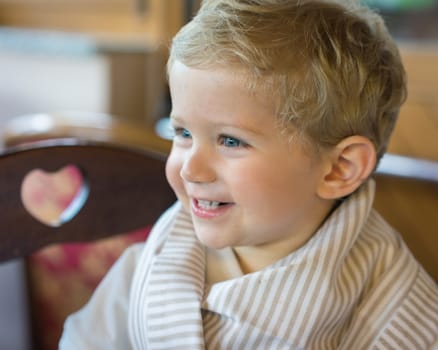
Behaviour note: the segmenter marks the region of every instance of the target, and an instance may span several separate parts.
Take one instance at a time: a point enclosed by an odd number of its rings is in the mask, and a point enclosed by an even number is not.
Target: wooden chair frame
[[[176,199],[164,176],[165,153],[130,148],[125,146],[96,142],[86,142],[75,139],[53,139],[46,141],[40,141],[25,146],[8,149],[0,158],[0,206],[2,210],[2,218],[0,222],[0,261],[25,256],[49,244],[61,242],[78,241],[89,241],[129,231],[153,224],[157,217]],[[71,220],[58,227],[50,227],[33,218],[25,209],[21,200],[20,189],[24,176],[32,170],[38,168],[51,172],[58,170],[68,164],[73,164],[83,171],[90,192],[88,200],[78,214]]]

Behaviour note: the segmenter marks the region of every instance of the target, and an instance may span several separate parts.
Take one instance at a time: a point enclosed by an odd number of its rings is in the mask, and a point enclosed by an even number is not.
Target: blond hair
[[[176,59],[189,67],[201,69],[220,68],[242,70],[247,78],[249,85],[270,94],[277,104],[276,112],[282,125],[294,135],[301,136],[319,149],[334,146],[347,136],[362,135],[373,141],[379,159],[385,151],[401,105],[406,97],[405,74],[398,51],[380,16],[355,2],[328,0],[204,0],[199,13],[173,38],[168,66]]]

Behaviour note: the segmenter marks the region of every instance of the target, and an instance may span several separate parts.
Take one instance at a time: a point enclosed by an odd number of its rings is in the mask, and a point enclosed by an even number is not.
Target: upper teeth
[[[198,206],[204,209],[216,209],[220,204],[220,202],[204,200],[198,200]]]

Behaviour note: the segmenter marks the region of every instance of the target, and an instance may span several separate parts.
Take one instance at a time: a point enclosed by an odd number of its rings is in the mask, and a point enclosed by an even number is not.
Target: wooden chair
[[[7,149],[0,156],[0,206],[2,210],[2,219],[0,223],[0,261],[26,256],[47,245],[60,242],[89,241],[134,230],[152,224],[162,211],[174,201],[175,197],[167,183],[164,174],[164,162],[169,143],[157,136],[154,132],[136,125],[125,124],[119,120],[107,116],[109,123],[100,125],[93,137],[89,136],[93,128],[89,125],[85,127],[68,129],[52,126],[52,131],[35,133],[20,134],[15,138],[11,136],[6,138]],[[63,224],[54,227],[41,223],[26,210],[20,195],[23,180],[28,173],[35,169],[42,169],[49,173],[53,173],[68,165],[75,165],[82,172],[88,197],[83,206],[75,216]],[[47,117],[57,119],[55,115]],[[36,116],[29,116],[28,121]],[[82,131],[82,136],[76,135]]]
[[[134,242],[144,240],[150,227],[161,213],[175,201],[175,197],[167,183],[164,173],[165,159],[170,148],[170,142],[159,137],[155,132],[140,125],[132,124],[108,115],[81,113],[62,113],[29,115],[14,119],[3,129],[4,149],[0,155],[0,206],[2,210],[0,217],[0,262],[12,261],[19,266],[16,279],[20,280],[23,260],[26,273],[29,307],[23,307],[28,314],[21,324],[26,329],[29,321],[32,339],[25,342],[32,344],[32,349],[55,349],[62,327],[63,319],[86,302],[96,284],[124,248]],[[65,173],[65,166],[75,166],[76,174],[80,174],[84,180],[74,210],[63,217],[64,224],[53,222],[49,225],[42,223],[27,210],[21,194],[25,187],[23,181],[29,173],[38,169],[44,170],[52,179]],[[43,190],[48,189],[43,179]],[[83,272],[90,267],[90,274]],[[65,264],[67,254],[70,262]],[[56,297],[61,300],[49,302]]]
[[[11,149],[0,156],[0,181],[2,188],[0,199],[0,206],[2,210],[2,219],[0,223],[1,242],[0,247],[0,261],[18,257],[23,257],[49,244],[72,241],[88,241],[126,232],[152,224],[161,212],[175,199],[164,177],[164,158],[162,154],[126,148],[109,144],[63,139],[56,139],[48,142],[40,141],[29,146]],[[90,194],[77,216],[59,226],[54,227],[41,223],[28,213],[20,196],[20,189],[26,174],[35,169],[44,169],[48,172],[54,172],[69,164],[76,165],[84,174],[86,190]]]
[[[438,283],[438,256],[436,252],[438,247],[438,162],[434,161],[388,154],[384,158],[374,177],[376,181],[376,194],[374,204],[375,209],[400,233],[413,254],[433,278]]]

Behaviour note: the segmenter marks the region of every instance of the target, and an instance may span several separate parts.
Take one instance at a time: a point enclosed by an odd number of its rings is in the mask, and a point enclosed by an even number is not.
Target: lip
[[[221,205],[216,208],[212,209],[201,208],[198,204],[198,199],[192,199],[191,203],[192,213],[197,217],[204,219],[212,219],[225,215],[231,208],[234,204],[233,203],[229,203],[224,205]]]

